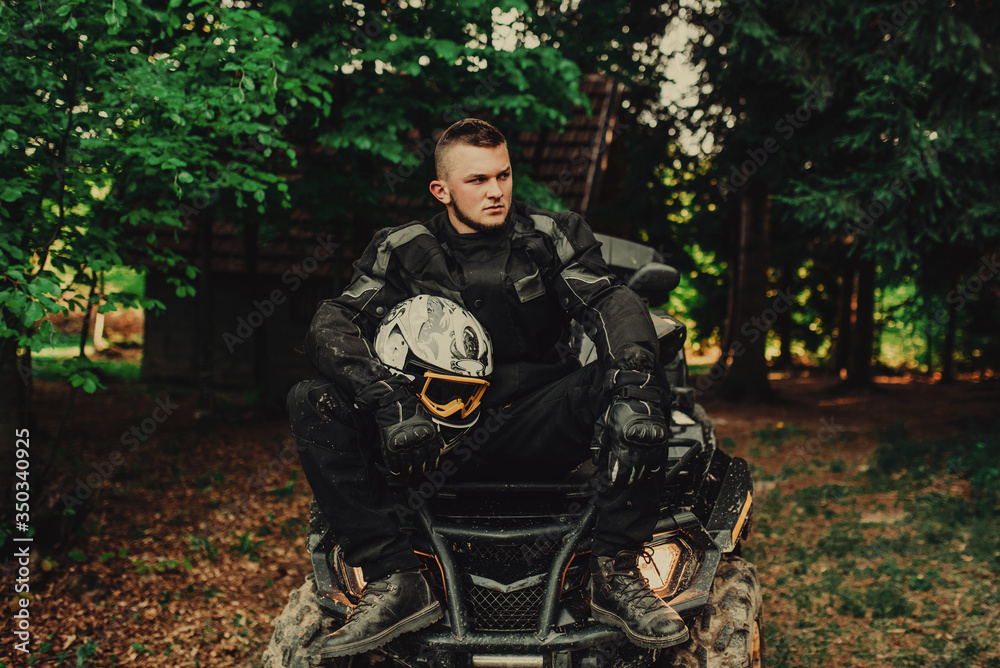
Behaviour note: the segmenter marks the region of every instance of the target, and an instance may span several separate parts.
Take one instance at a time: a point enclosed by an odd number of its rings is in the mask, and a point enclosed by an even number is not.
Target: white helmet
[[[487,380],[493,369],[492,343],[487,332],[471,313],[453,301],[437,296],[419,295],[399,303],[383,319],[375,337],[375,351],[384,364],[405,374],[424,379],[422,389],[417,395],[438,425],[449,428],[466,430],[478,421],[481,398],[489,384]]]

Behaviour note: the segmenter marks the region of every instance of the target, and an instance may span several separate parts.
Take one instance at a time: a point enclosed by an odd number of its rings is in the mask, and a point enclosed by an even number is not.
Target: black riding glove
[[[611,402],[608,408],[597,420],[592,446],[593,461],[601,470],[609,473],[612,486],[618,488],[626,487],[646,475],[663,469],[667,454],[668,426],[661,406],[664,402],[663,390],[650,374],[638,371],[612,370],[605,374],[604,389]]]
[[[436,469],[442,445],[438,430],[429,413],[415,395],[408,379],[402,376],[395,376],[366,387],[356,397],[356,406],[373,414],[379,428],[381,449],[384,461],[391,475],[402,476]]]

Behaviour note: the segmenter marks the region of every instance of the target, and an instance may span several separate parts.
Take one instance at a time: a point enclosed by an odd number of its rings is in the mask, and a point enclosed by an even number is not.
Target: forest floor
[[[767,666],[1000,666],[1000,521],[997,470],[1000,383],[959,382],[948,387],[916,380],[882,379],[876,389],[839,395],[831,378],[793,378],[772,381],[784,402],[765,406],[734,406],[709,398],[705,403],[727,452],[748,459],[756,480],[754,526],[744,554],[757,564],[765,592]],[[310,568],[305,552],[309,490],[292,452],[286,419],[264,417],[235,393],[222,402],[205,434],[194,432],[194,393],[184,389],[115,381],[98,394],[77,396],[51,469],[55,480],[45,498],[32,498],[33,509],[45,504],[60,509],[64,517],[37,529],[37,543],[51,546],[33,553],[30,581],[31,655],[14,654],[12,616],[18,597],[9,592],[1,625],[0,666],[257,666],[275,619]],[[67,395],[63,388],[39,381],[35,395],[40,425],[31,436],[33,471],[42,468]],[[144,441],[133,437],[132,429],[150,434]]]

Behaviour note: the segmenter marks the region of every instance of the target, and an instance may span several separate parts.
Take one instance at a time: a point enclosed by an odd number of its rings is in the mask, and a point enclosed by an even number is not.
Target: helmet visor
[[[459,412],[462,419],[466,418],[478,408],[484,393],[489,384],[485,379],[443,374],[427,370],[424,374],[425,380],[423,388],[417,395],[431,413],[440,418],[447,418]]]

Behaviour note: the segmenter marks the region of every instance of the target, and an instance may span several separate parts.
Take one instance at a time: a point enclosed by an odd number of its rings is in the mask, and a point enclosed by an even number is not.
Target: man
[[[429,189],[446,210],[428,221],[379,231],[355,266],[355,277],[340,298],[321,302],[306,338],[307,354],[325,378],[300,383],[288,394],[292,429],[309,484],[341,544],[346,562],[363,570],[368,586],[346,625],[325,640],[323,656],[342,656],[368,651],[443,615],[408,541],[400,531],[384,470],[396,475],[434,468],[442,442],[406,378],[392,372],[376,357],[371,341],[382,318],[397,304],[420,293],[448,298],[467,308],[491,335],[495,365],[482,405],[502,412],[506,419],[472,458],[457,465],[464,476],[502,478],[527,471],[568,471],[592,454],[610,483],[599,491],[591,560],[593,616],[624,630],[634,644],[657,649],[687,640],[688,631],[680,617],[652,593],[637,566],[658,518],[668,429],[663,410],[669,405],[669,392],[658,363],[658,342],[645,304],[626,287],[615,285],[591,230],[578,214],[542,211],[512,200],[512,170],[504,136],[488,122],[465,118],[444,131],[435,150],[436,177]],[[583,367],[564,353],[570,317],[586,324],[598,350],[598,362]]]

